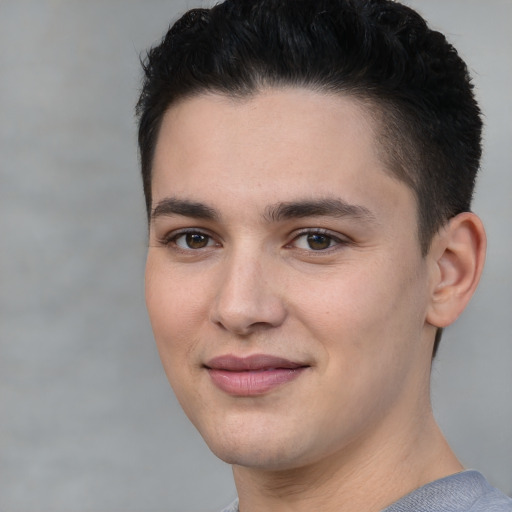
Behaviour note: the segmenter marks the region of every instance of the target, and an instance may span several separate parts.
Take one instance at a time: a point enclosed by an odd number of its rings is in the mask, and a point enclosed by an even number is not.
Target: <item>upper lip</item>
[[[276,369],[294,369],[309,366],[308,364],[292,361],[285,358],[270,355],[260,354],[256,354],[245,357],[240,357],[229,354],[215,357],[208,361],[204,366],[209,369],[231,371],[250,371]]]

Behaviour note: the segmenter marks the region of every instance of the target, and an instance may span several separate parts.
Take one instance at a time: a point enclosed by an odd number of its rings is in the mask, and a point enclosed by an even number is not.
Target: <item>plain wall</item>
[[[12,512],[135,511],[216,511],[235,497],[230,468],[211,455],[178,407],[161,368],[145,311],[143,285],[146,230],[137,158],[133,109],[140,85],[139,54],[162,36],[172,18],[198,2],[149,0],[0,0],[0,509]],[[486,223],[489,239],[488,262],[479,291],[457,324],[447,330],[433,372],[433,404],[442,428],[465,465],[482,470],[493,484],[512,495],[512,150],[512,63],[511,0],[418,0],[411,3],[448,36],[468,62],[485,117],[485,154],[474,207]]]

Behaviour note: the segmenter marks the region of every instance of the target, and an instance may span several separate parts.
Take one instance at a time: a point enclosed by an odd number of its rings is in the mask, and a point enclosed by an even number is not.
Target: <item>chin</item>
[[[264,468],[276,466],[286,455],[286,450],[281,446],[279,450],[273,443],[268,444],[268,436],[262,437],[253,435],[244,435],[239,431],[235,433],[226,431],[221,436],[213,435],[202,435],[209,448],[218,458],[229,464],[242,466]]]
[[[287,470],[303,466],[315,460],[315,455],[322,450],[320,446],[308,446],[303,441],[307,436],[286,428],[277,429],[265,427],[260,424],[258,429],[251,425],[245,427],[228,428],[225,424],[221,433],[215,432],[200,432],[211,451],[220,459],[229,464],[271,471]]]
[[[215,446],[210,448],[217,457],[230,465],[234,465],[251,468],[269,471],[280,471],[294,468],[300,465],[299,461],[291,454],[285,450],[263,445],[240,448],[238,447],[220,447]]]

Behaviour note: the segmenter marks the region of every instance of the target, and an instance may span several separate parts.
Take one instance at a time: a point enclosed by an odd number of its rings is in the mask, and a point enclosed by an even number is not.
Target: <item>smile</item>
[[[259,354],[244,358],[228,355],[217,357],[209,361],[205,366],[212,380],[213,384],[226,393],[235,396],[255,396],[264,394],[299,377],[310,365],[295,362],[285,359],[267,355]]]

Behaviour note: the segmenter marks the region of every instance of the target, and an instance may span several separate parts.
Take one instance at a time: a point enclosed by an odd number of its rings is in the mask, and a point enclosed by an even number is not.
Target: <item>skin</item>
[[[261,510],[379,510],[420,485],[463,469],[441,434],[432,416],[429,394],[431,356],[435,330],[454,321],[473,293],[483,264],[485,237],[480,221],[471,213],[456,216],[434,239],[428,256],[422,257],[418,240],[416,202],[412,189],[393,177],[382,161],[374,138],[378,128],[363,107],[349,97],[326,95],[303,89],[271,89],[242,100],[209,93],[184,100],[170,108],[163,120],[155,153],[152,186],[153,201],[146,275],[146,301],[160,356],[178,400],[213,452],[233,466],[242,512]],[[282,357],[308,366],[298,377],[257,396],[233,396],[215,386],[205,364],[213,358],[227,354],[242,357],[259,353]]]

